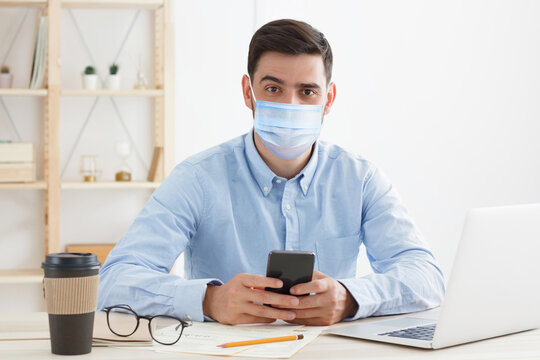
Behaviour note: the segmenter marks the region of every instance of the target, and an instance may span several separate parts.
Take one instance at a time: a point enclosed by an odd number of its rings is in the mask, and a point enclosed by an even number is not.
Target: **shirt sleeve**
[[[100,271],[100,279],[98,297],[98,309],[119,304],[128,304],[140,315],[156,315],[161,314],[200,321],[204,320],[202,305],[207,284],[223,284],[219,279],[200,279],[188,280],[170,273],[171,269],[179,255],[186,249],[204,218],[205,214],[205,201],[204,186],[194,167],[186,162],[176,167],[172,173],[154,193],[128,230],[110,253]]]
[[[434,257],[395,190],[385,176],[378,170],[374,170],[365,180],[363,193],[361,238],[366,247],[367,255],[373,270],[372,274],[356,279],[339,279],[358,303],[358,311],[354,316],[344,320],[353,320],[365,317],[419,311],[439,306],[445,293],[444,277]]]

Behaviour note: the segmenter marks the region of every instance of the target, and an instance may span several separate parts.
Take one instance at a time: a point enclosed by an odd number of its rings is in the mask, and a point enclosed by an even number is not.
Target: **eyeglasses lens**
[[[178,341],[182,333],[183,329],[182,323],[179,320],[167,317],[157,316],[152,319],[150,325],[152,335],[156,341],[165,344],[173,344]]]
[[[109,326],[112,332],[118,335],[122,336],[126,336],[130,335],[134,332],[137,327],[137,316],[133,312],[126,309],[120,308],[114,308],[109,311],[108,316]]]

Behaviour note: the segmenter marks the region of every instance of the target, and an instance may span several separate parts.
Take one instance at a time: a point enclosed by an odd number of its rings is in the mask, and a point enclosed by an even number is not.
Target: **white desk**
[[[294,359],[322,359],[326,360],[343,359],[387,359],[414,360],[426,358],[431,359],[465,359],[469,360],[504,359],[540,359],[540,329],[439,350],[425,350],[367,341],[352,339],[330,335],[322,335],[291,358]],[[124,359],[128,360],[145,359],[205,359],[214,358],[218,360],[224,360],[228,357],[218,357],[183,354],[168,354],[151,351],[122,348],[93,348],[90,354],[77,356],[77,359]],[[68,358],[50,353],[50,340],[25,340],[23,341],[0,341],[0,359],[16,359],[20,360],[31,359]],[[5,313],[0,315],[0,335],[4,332],[30,332],[47,331],[48,325],[46,313]],[[373,321],[371,318],[358,321]],[[247,359],[243,358],[230,357],[230,359]],[[337,324],[333,326],[343,326],[343,324]]]

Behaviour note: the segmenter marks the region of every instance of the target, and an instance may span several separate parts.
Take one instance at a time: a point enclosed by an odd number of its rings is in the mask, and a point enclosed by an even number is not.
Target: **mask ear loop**
[[[249,75],[250,74],[246,74],[249,80],[250,90],[251,96],[250,103],[251,101],[252,111],[253,117],[255,117],[255,109],[256,101],[257,101],[254,94],[252,81]]]
[[[322,113],[321,124],[325,123],[324,122],[325,113],[326,107],[328,104],[328,92],[327,90],[325,98],[325,102],[322,108]]]
[[[246,74],[246,75],[248,78],[249,79],[250,91],[252,98],[256,103],[256,98],[254,94],[253,88],[253,84],[251,79],[249,75],[250,74]]]

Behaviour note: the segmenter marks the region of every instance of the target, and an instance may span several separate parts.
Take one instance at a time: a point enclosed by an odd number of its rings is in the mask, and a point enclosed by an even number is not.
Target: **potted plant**
[[[107,87],[112,90],[116,90],[120,89],[120,75],[118,74],[119,68],[118,64],[114,63],[109,67],[109,76],[107,80]]]
[[[87,90],[95,90],[97,89],[98,79],[95,69],[93,66],[87,66],[84,71],[82,75],[83,79],[83,88]]]
[[[10,74],[10,70],[8,66],[4,65],[0,68],[0,88],[12,88],[13,76],[14,75]]]

